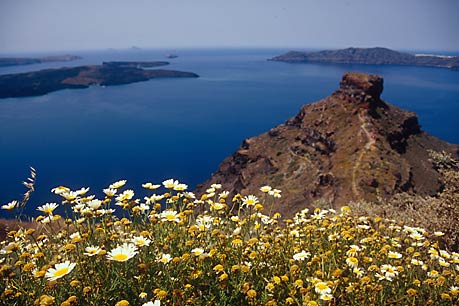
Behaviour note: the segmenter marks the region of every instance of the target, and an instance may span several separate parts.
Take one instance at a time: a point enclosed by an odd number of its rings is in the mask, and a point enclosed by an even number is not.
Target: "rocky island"
[[[76,60],[81,59],[81,57],[73,55],[60,55],[58,56],[51,56],[39,58],[0,58],[0,67],[23,65],[36,64],[50,62],[64,62]]]
[[[324,63],[346,63],[351,64],[404,65],[441,67],[455,69],[459,69],[459,56],[452,56],[425,54],[413,54],[395,51],[385,48],[378,47],[374,48],[351,48],[336,50],[327,50],[315,52],[311,52],[291,51],[268,60],[275,61],[279,61],[293,63],[305,63],[309,62]]]
[[[105,62],[101,65],[94,65],[71,67],[65,67],[57,69],[47,69],[38,71],[16,74],[0,75],[0,98],[19,97],[43,95],[55,91],[63,89],[82,88],[86,88],[92,85],[110,86],[150,80],[154,78],[161,78],[198,77],[195,73],[171,70],[155,69],[144,69],[170,64],[167,62]]]
[[[282,201],[272,210],[281,212],[283,216],[292,217],[292,213],[311,206],[318,200],[337,206],[345,205],[351,201],[374,201],[379,198],[388,199],[398,193],[405,192],[421,195],[432,195],[441,190],[440,176],[429,156],[429,150],[449,152],[456,159],[459,155],[459,146],[448,143],[428,134],[422,130],[415,113],[403,110],[382,100],[380,96],[383,89],[383,80],[380,76],[357,73],[346,73],[343,77],[338,90],[325,99],[304,106],[296,116],[263,134],[245,140],[232,156],[227,157],[208,181],[197,188],[196,193],[202,193],[214,183],[221,183],[224,189],[233,193],[250,194],[258,194],[260,186],[269,185],[282,191]]]

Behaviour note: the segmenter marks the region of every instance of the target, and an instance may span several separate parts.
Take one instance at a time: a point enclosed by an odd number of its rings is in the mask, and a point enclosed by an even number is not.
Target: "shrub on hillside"
[[[444,243],[445,247],[455,250],[459,250],[459,162],[451,157],[451,155],[443,152],[431,152],[431,157],[437,170],[442,174],[443,184],[443,188],[436,196],[430,197],[423,197],[415,195],[403,193],[397,195],[387,201],[381,201],[377,203],[362,202],[354,203],[350,205],[354,212],[359,215],[372,216],[382,216],[402,222],[408,225],[423,227],[430,232],[440,231],[445,234],[440,240]]]

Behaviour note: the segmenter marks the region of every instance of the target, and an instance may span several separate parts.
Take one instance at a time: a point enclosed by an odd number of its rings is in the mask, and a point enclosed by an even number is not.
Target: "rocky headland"
[[[51,56],[39,58],[0,58],[0,67],[12,66],[21,65],[26,65],[43,63],[50,62],[64,62],[76,60],[81,59],[81,57],[73,55],[59,55],[57,56]]]
[[[137,82],[146,81],[155,78],[164,78],[199,77],[194,73],[171,70],[155,69],[142,69],[167,65],[169,62],[106,62],[101,65],[94,65],[71,67],[65,67],[57,69],[47,69],[38,71],[16,74],[0,75],[0,98],[34,96],[43,95],[55,91],[63,89],[82,88],[86,88],[92,85],[108,86],[126,84]]]
[[[377,47],[375,48],[351,48],[336,50],[328,50],[313,52],[290,51],[282,55],[269,59],[272,61],[278,61],[294,63],[318,62],[319,63],[345,63],[356,64],[397,65],[429,66],[434,67],[441,67],[455,69],[459,69],[459,56],[449,56],[425,54],[413,54],[395,51],[385,48]]]
[[[338,90],[328,97],[317,102],[303,106],[298,114],[284,123],[260,135],[245,140],[232,156],[227,157],[208,181],[197,187],[198,194],[204,191],[213,183],[222,183],[225,190],[247,194],[259,194],[260,186],[269,185],[282,191],[282,205],[273,208],[286,216],[291,216],[295,212],[309,206],[318,200],[329,202],[335,207],[346,204],[350,201],[373,201],[379,198],[387,199],[398,193],[405,192],[423,195],[433,195],[441,189],[440,176],[429,156],[429,150],[450,152],[457,159],[459,152],[459,146],[448,143],[430,135],[422,130],[415,113],[403,110],[380,99],[383,88],[383,80],[380,76],[357,73],[346,73],[343,77]]]

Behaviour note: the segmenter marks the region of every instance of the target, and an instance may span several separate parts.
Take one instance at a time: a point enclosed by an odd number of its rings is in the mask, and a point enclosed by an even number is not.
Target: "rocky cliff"
[[[379,197],[388,198],[399,192],[409,192],[425,195],[434,194],[441,188],[438,174],[429,158],[429,150],[452,152],[457,157],[459,148],[434,137],[421,130],[416,114],[402,110],[380,99],[383,88],[383,80],[380,76],[355,73],[345,73],[340,84],[340,88],[330,96],[317,102],[303,106],[298,114],[284,123],[261,135],[244,140],[240,148],[231,156],[226,158],[208,181],[198,187],[198,192],[202,192],[213,183],[221,182],[227,191],[259,194],[259,188],[266,184],[282,190],[282,204],[274,209],[288,216],[299,209],[309,206],[316,200],[323,199],[337,206],[343,205],[350,201],[367,200],[372,201]]]

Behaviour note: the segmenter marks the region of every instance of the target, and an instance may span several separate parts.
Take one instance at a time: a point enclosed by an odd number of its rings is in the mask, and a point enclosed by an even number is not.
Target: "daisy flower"
[[[58,279],[68,274],[73,270],[76,265],[75,263],[70,263],[70,261],[64,261],[66,262],[56,264],[53,268],[49,268],[46,273],[45,276],[47,278],[51,281],[57,280]]]
[[[147,183],[142,184],[142,187],[150,190],[154,190],[160,187],[160,185],[152,184],[151,182],[147,182]]]
[[[158,262],[160,262],[164,264],[166,264],[170,262],[171,260],[172,259],[170,254],[162,254],[161,258],[158,259]]]
[[[67,187],[63,186],[58,186],[60,187],[53,188],[51,191],[51,192],[56,194],[59,195],[63,193],[71,192],[69,191],[71,190]]]
[[[91,257],[92,256],[97,255],[101,252],[101,248],[96,246],[89,246],[85,248],[85,252],[83,254]]]
[[[260,188],[260,192],[261,190],[263,193],[267,193],[272,190],[272,187],[268,186],[264,186]]]
[[[115,182],[110,185],[109,186],[110,189],[118,189],[125,185],[127,181],[125,180],[121,180],[116,182]]]
[[[299,253],[293,255],[293,259],[295,260],[302,261],[307,258],[310,257],[311,253],[303,251]]]
[[[331,289],[326,282],[317,282],[315,285],[315,290],[318,294],[322,295],[326,294],[330,294],[331,293]]]
[[[333,299],[333,295],[332,295],[328,293],[324,293],[326,294],[321,294],[320,297],[320,299],[325,301],[329,301]]]
[[[357,267],[359,262],[357,258],[350,256],[352,257],[348,257],[346,260],[347,265],[352,268],[356,268]]]
[[[402,256],[403,255],[397,252],[395,252],[389,251],[388,256],[389,258],[394,259],[400,259]]]
[[[172,188],[176,191],[183,191],[187,189],[188,187],[188,185],[180,183],[176,185]]]
[[[145,237],[141,236],[136,236],[131,239],[131,240],[136,246],[140,247],[144,246],[148,246],[151,242],[151,240]]]
[[[47,214],[51,215],[55,209],[59,206],[57,203],[47,203],[43,205],[38,207],[37,210]]]
[[[179,185],[179,182],[177,180],[171,179],[169,179],[162,182],[162,184],[163,184],[165,188],[170,189],[174,189],[175,186]]]
[[[165,210],[160,214],[161,220],[161,221],[166,222],[175,222],[177,223],[181,221],[177,212],[172,210]]]
[[[268,191],[268,194],[276,198],[281,198],[281,190],[275,189]]]
[[[399,272],[398,271],[395,267],[387,264],[383,264],[381,267],[381,272],[383,275],[385,279],[392,281],[392,278],[398,275]]]
[[[126,190],[122,193],[116,197],[116,200],[120,202],[132,199],[134,195],[134,191],[129,189],[127,190]]]
[[[107,189],[103,189],[104,194],[108,197],[112,197],[116,194],[117,190],[118,189],[110,188],[105,188]]]
[[[204,253],[204,249],[202,248],[195,248],[191,250],[191,253],[196,256],[202,255]]]
[[[252,206],[253,206],[258,203],[258,198],[256,196],[252,195],[249,195],[247,196],[242,199],[243,203],[243,205]]]
[[[123,262],[128,260],[135,256],[138,252],[136,246],[132,244],[125,243],[122,245],[117,247],[111,251],[107,253],[107,258],[114,261]]]
[[[7,210],[11,210],[15,208],[18,203],[18,201],[13,201],[11,202],[7,203],[9,204],[2,205],[2,207],[0,208]]]
[[[151,204],[161,200],[164,198],[164,195],[158,195],[154,194],[149,197],[144,197],[144,199],[146,202],[146,204]]]
[[[161,304],[160,300],[155,300],[154,302],[150,301],[146,303],[145,303],[141,306],[160,306]]]
[[[346,253],[347,256],[356,256],[359,251],[361,251],[361,248],[359,246],[355,245],[351,245],[349,250]]]

